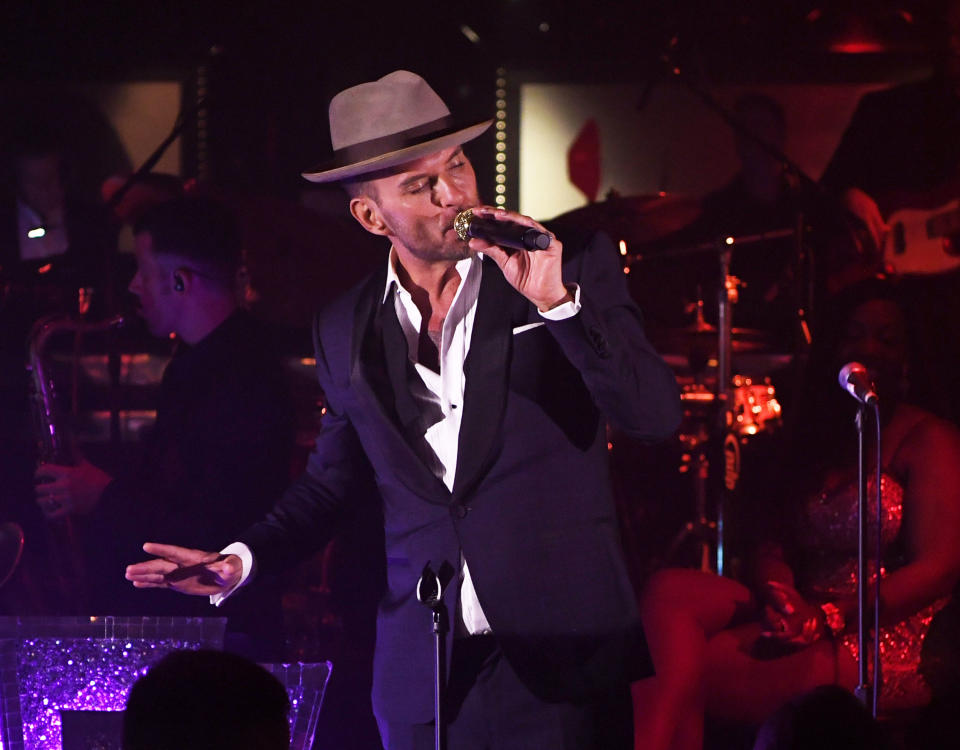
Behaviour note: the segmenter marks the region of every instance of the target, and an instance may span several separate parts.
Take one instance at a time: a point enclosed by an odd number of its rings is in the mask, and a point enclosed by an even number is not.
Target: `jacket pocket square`
[[[524,332],[544,325],[543,321],[526,324],[521,326],[515,327],[512,330],[513,336]]]

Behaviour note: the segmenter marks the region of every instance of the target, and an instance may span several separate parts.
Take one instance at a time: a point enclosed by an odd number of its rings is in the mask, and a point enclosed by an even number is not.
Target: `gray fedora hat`
[[[493,120],[465,126],[456,123],[446,105],[421,76],[399,69],[376,81],[360,84],[342,91],[333,98],[329,106],[329,118],[333,157],[329,162],[302,174],[307,180],[319,183],[347,180],[396,166],[434,152],[472,140],[489,128]]]

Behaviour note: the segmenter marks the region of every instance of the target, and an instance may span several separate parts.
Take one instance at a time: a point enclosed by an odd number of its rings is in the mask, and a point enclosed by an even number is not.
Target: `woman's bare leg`
[[[641,613],[656,672],[655,677],[635,683],[632,687],[636,750],[699,750],[703,741],[704,689],[708,638],[731,623],[739,611],[752,609],[750,590],[730,579],[688,569],[671,569],[658,572],[649,581],[641,598]]]
[[[856,686],[857,666],[849,653],[829,639],[823,639],[803,649],[770,659],[758,659],[754,654],[754,645],[760,636],[761,625],[754,624],[725,630],[711,638],[707,647],[705,677],[705,702],[707,713],[721,719],[754,724],[759,723],[786,702],[820,685],[835,683],[852,690]]]

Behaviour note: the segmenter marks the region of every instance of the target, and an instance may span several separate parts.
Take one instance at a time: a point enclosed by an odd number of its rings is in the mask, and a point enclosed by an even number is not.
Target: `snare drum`
[[[781,407],[776,397],[775,388],[768,378],[764,378],[759,382],[755,382],[753,378],[736,374],[732,379],[731,388],[732,401],[731,426],[733,431],[742,436],[749,436],[764,432],[771,432],[781,425]],[[711,413],[717,397],[710,383],[686,382],[680,380],[681,391],[685,420],[703,420]],[[687,424],[681,426],[681,432],[690,432],[683,429]]]
[[[732,414],[734,431],[741,435],[754,435],[763,431],[773,431],[781,425],[781,407],[776,397],[775,389],[768,377],[758,383],[753,382],[752,378],[739,375],[735,375],[732,380],[733,406]]]

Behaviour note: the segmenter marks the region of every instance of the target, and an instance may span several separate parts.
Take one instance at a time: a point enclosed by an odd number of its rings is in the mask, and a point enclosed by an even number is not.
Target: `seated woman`
[[[803,397],[788,427],[786,459],[779,474],[779,493],[764,502],[781,521],[781,543],[757,543],[752,588],[734,580],[692,570],[663,570],[651,577],[640,605],[657,675],[634,685],[636,748],[685,750],[702,747],[704,714],[724,720],[756,724],[791,699],[819,685],[834,684],[853,690],[857,683],[857,498],[855,401],[837,385],[837,373],[844,363],[857,360],[866,366],[879,394],[882,433],[880,463],[882,472],[881,711],[925,705],[939,679],[956,671],[951,638],[927,638],[960,578],[960,433],[954,426],[907,402],[909,337],[904,313],[888,283],[872,280],[848,289],[823,328],[818,352],[812,354]],[[867,460],[874,477],[877,458],[873,450]],[[870,501],[870,519],[876,518],[875,501]],[[868,497],[875,498],[873,480],[869,482]],[[868,418],[867,446],[874,428]]]

